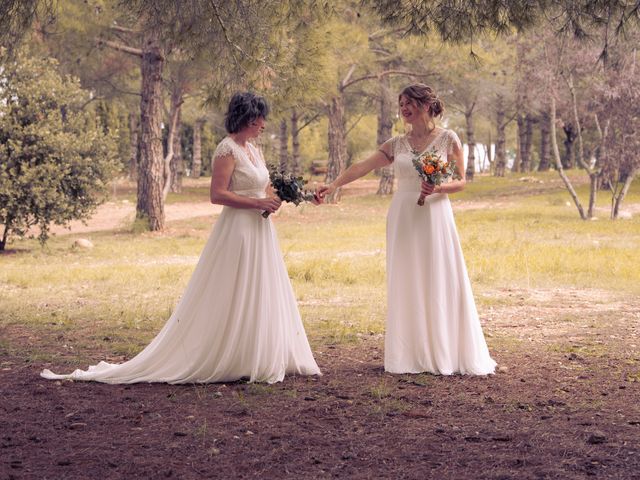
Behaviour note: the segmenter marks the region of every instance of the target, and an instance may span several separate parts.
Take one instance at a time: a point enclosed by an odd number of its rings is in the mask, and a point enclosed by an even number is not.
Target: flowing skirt
[[[68,375],[57,375],[45,369],[41,375],[49,379],[68,379],[116,383],[154,382],[185,383],[224,382],[247,378],[252,382],[281,382],[286,374],[319,375],[320,371],[314,359],[308,342],[271,220],[264,220],[257,211],[225,207],[218,219],[180,302],[163,328],[148,346],[131,360],[121,364],[100,363],[85,370],[77,370]]]
[[[449,200],[445,194],[435,194],[427,197],[424,206],[415,205],[420,191],[406,190],[394,193],[387,219],[387,261],[388,307],[385,347],[385,370],[392,373],[412,373],[427,372],[446,375],[455,373],[481,375],[493,373],[496,365],[490,356],[481,328]]]

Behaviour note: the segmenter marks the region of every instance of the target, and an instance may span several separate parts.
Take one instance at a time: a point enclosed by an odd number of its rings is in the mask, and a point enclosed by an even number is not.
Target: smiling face
[[[399,100],[399,107],[401,116],[407,123],[411,124],[428,121],[430,117],[426,108],[415,101],[402,94]]]

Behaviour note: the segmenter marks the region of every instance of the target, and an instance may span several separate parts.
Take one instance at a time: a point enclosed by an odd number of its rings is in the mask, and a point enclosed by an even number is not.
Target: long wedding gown
[[[413,153],[405,135],[392,138],[395,175],[398,179],[398,188],[392,199],[387,218],[387,261],[388,307],[385,347],[385,370],[392,373],[414,373],[427,372],[446,375],[456,373],[480,375],[493,373],[496,365],[490,356],[481,328],[457,232],[450,202],[446,194],[434,194],[427,196],[423,206],[416,205],[421,189],[421,181],[412,163]],[[442,129],[425,150],[435,150],[444,159],[451,153],[454,142],[461,143],[453,131]]]
[[[85,370],[76,370],[68,375],[57,375],[46,369],[40,374],[47,379],[69,379],[116,383],[155,382],[181,383],[223,382],[246,378],[253,382],[279,382],[287,374],[319,375],[320,371],[314,359],[307,339],[271,220],[263,218],[258,210],[233,208],[224,206],[180,302],[163,328],[148,346],[131,360],[121,364],[100,363]],[[251,145],[253,156],[263,161],[255,165],[241,147],[228,136],[218,146],[213,159],[232,153],[236,162],[229,189],[240,195],[263,198],[269,179],[261,154]]]

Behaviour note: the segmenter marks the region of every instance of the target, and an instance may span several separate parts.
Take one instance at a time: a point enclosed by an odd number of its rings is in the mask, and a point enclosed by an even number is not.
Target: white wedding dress
[[[170,318],[152,342],[134,358],[122,364],[100,363],[85,370],[77,370],[68,375],[57,375],[45,369],[41,375],[49,379],[69,379],[116,383],[154,382],[185,383],[224,382],[247,378],[252,382],[279,382],[286,374],[319,375],[320,371],[313,357],[299,313],[271,219],[264,219],[258,210],[225,207],[216,222],[182,298]],[[251,145],[253,157],[262,161],[255,166],[244,150],[228,136],[217,147],[213,159],[232,153],[236,162],[229,189],[237,194],[256,198],[264,196],[269,177],[260,152]]]
[[[412,163],[413,153],[405,135],[391,139],[395,175],[398,180],[398,188],[392,199],[387,218],[387,261],[388,307],[385,343],[385,370],[392,373],[414,373],[427,372],[446,375],[455,373],[481,375],[493,373],[496,365],[490,356],[481,328],[457,232],[450,202],[446,194],[434,194],[427,196],[423,207],[416,204],[420,194],[421,181]],[[444,159],[451,153],[454,142],[461,143],[454,131],[441,129],[426,150],[435,150]]]

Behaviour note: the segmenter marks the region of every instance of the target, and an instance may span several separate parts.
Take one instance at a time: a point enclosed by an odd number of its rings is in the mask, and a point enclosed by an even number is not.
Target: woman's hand
[[[324,203],[324,201],[325,197],[330,195],[335,192],[336,188],[333,184],[328,184],[330,185],[322,185],[317,189],[316,190],[315,195],[317,199],[319,204]]]
[[[258,209],[269,213],[270,214],[276,212],[280,207],[283,201],[279,197],[275,196],[271,196],[266,198],[258,199]]]
[[[313,199],[310,200],[310,204],[311,203],[315,206],[317,206],[323,203],[323,199],[321,199],[316,191],[314,191],[313,195]]]
[[[435,185],[424,181],[422,181],[421,189],[421,193],[423,196],[427,196],[433,194],[435,189]]]
[[[319,203],[324,203],[325,198],[333,193],[338,189],[365,175],[376,168],[382,168],[389,165],[392,157],[385,150],[378,150],[365,160],[353,164],[338,176],[333,182],[328,185],[322,185],[316,192],[317,199]]]

